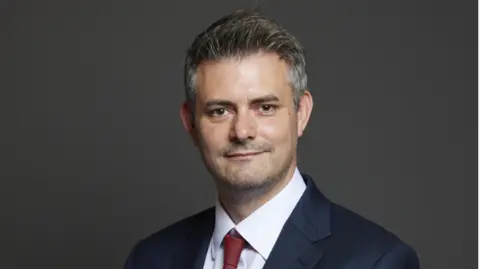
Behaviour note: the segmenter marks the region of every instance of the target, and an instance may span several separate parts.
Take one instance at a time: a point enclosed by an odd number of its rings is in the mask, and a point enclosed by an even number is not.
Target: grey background
[[[182,68],[185,49],[197,33],[220,16],[238,7],[251,6],[252,1],[93,1],[0,1],[1,59],[0,102],[1,128],[0,201],[2,206],[0,268],[121,268],[128,252],[137,240],[177,220],[210,206],[214,198],[213,184],[192,144],[182,128],[178,114],[183,97]],[[305,137],[300,140],[300,168],[311,175],[328,197],[393,231],[418,251],[424,268],[476,268],[477,242],[477,1],[329,1],[267,1],[262,9],[299,37],[307,49],[309,80],[315,103],[313,115]]]

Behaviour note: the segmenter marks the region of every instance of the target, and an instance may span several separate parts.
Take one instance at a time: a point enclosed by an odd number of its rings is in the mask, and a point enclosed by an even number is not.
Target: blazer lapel
[[[307,185],[307,189],[284,226],[276,243],[265,264],[264,269],[276,269],[280,268],[299,269],[312,269],[321,259],[328,243],[327,239],[330,235],[330,203],[320,192],[315,185],[311,177],[303,173],[302,175]]]
[[[201,269],[203,268],[210,241],[214,228],[214,218],[215,212],[213,208],[211,208],[204,213],[205,215],[200,217],[192,223],[187,231],[185,240],[178,253],[176,253],[170,268],[174,269],[183,268]]]

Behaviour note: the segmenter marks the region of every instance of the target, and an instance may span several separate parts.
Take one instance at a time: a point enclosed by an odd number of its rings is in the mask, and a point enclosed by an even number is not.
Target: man
[[[311,177],[298,171],[296,155],[297,140],[305,131],[313,106],[312,94],[308,91],[305,59],[302,47],[294,37],[275,23],[257,12],[239,10],[220,19],[196,37],[186,56],[185,69],[186,101],[181,108],[181,118],[184,126],[191,136],[216,184],[218,195],[216,206],[180,221],[140,241],[133,249],[126,262],[126,269],[194,268],[199,269],[241,268],[296,269],[367,269],[418,269],[419,263],[415,251],[395,236],[377,225],[331,202],[321,194]]]

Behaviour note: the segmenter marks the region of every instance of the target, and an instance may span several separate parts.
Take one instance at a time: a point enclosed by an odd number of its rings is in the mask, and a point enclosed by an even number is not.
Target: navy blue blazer
[[[414,269],[420,268],[416,252],[408,245],[388,231],[345,208],[330,202],[318,189],[309,175],[302,174],[307,186],[306,190],[285,225],[264,267],[266,269]],[[214,227],[214,208],[210,208],[204,211],[180,221],[140,241],[134,246],[125,263],[125,269],[203,269],[207,251]]]

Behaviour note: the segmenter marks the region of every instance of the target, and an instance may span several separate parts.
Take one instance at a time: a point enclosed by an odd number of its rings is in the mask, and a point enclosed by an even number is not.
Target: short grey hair
[[[257,11],[241,9],[233,12],[221,18],[212,24],[204,31],[197,35],[187,52],[184,69],[185,100],[195,107],[196,89],[196,74],[197,68],[203,61],[214,61],[229,58],[240,58],[259,52],[272,52],[276,54],[289,65],[289,80],[293,93],[293,101],[296,108],[298,108],[299,99],[304,93],[307,88],[307,78],[305,54],[304,49],[298,40],[274,21]]]

